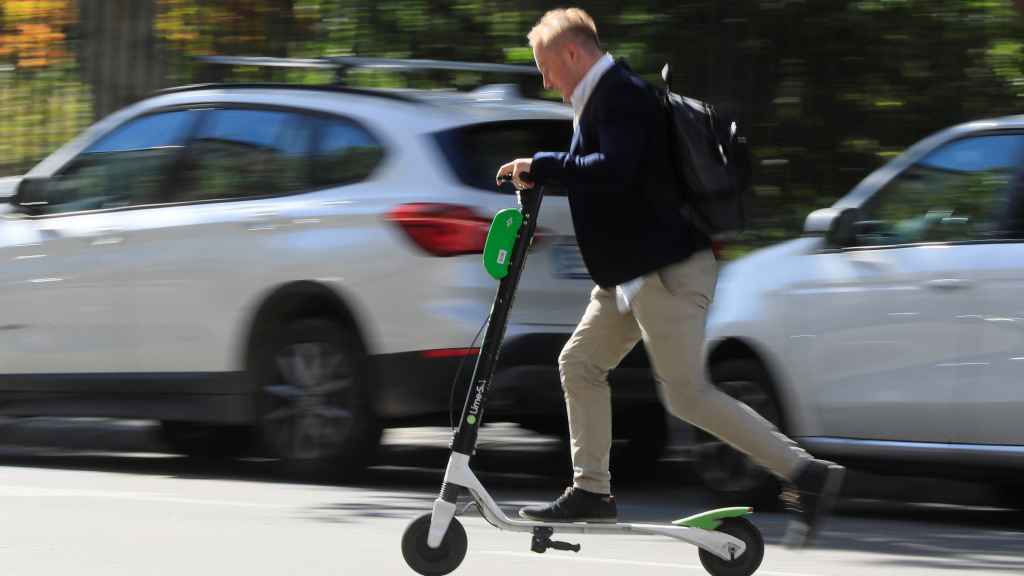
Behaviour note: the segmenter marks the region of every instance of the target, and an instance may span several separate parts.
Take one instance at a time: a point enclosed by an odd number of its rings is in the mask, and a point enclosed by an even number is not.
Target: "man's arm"
[[[638,172],[645,155],[651,153],[648,146],[652,131],[658,129],[656,104],[649,93],[643,92],[640,87],[630,84],[609,97],[609,102],[595,119],[599,141],[600,152],[584,155],[570,154],[562,152],[540,152],[534,155],[530,171],[534,182],[543,183],[551,181],[567,184],[575,184],[621,188],[633,183],[639,177]]]

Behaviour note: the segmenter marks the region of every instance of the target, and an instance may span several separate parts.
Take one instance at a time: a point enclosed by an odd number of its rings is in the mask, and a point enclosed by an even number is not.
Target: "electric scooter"
[[[425,576],[439,576],[455,570],[464,558],[468,547],[466,531],[455,516],[459,508],[459,497],[467,491],[472,500],[465,508],[475,504],[484,519],[498,529],[532,533],[531,550],[540,554],[549,549],[579,552],[581,546],[551,539],[555,532],[578,534],[629,534],[662,535],[698,546],[701,564],[712,576],[750,576],[760,565],[764,552],[763,538],[756,526],[744,517],[754,511],[750,507],[734,507],[711,510],[665,524],[601,523],[554,523],[509,518],[492,498],[470,468],[470,459],[475,450],[488,392],[516,290],[534,233],[544,189],[539,187],[519,191],[519,207],[500,210],[492,220],[483,255],[485,269],[499,284],[460,419],[451,441],[452,450],[438,498],[434,502],[432,511],[412,521],[402,536],[402,554],[411,569]]]

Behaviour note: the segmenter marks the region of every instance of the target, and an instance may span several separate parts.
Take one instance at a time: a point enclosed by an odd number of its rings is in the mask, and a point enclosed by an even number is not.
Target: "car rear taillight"
[[[457,205],[437,203],[411,203],[401,205],[395,208],[388,214],[387,219],[395,223],[421,248],[432,255],[443,257],[467,254],[482,253],[491,221],[481,217],[468,207]]]

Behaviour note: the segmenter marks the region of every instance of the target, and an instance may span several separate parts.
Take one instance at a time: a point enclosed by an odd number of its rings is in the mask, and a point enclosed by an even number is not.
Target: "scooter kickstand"
[[[544,553],[549,547],[558,550],[572,551],[578,553],[582,547],[578,544],[573,544],[565,542],[551,540],[554,530],[549,527],[537,527],[533,529],[533,535],[531,545],[531,551],[538,553]]]

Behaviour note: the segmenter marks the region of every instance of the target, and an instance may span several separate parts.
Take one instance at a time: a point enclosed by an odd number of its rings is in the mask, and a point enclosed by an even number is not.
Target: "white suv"
[[[243,451],[257,429],[270,453],[292,468],[351,472],[366,463],[383,427],[411,423],[447,424],[453,379],[463,363],[455,409],[475,362],[474,339],[488,316],[497,285],[484,271],[479,257],[492,214],[516,202],[512,189],[495,190],[494,175],[501,162],[542,149],[563,149],[571,135],[571,112],[561,104],[520,98],[505,86],[467,93],[252,84],[183,87],[166,91],[106,118],[40,163],[22,180],[0,227],[0,414],[151,418],[162,422],[167,441],[183,452],[227,455]],[[565,420],[556,366],[557,353],[585,309],[591,284],[578,254],[565,192],[550,188],[544,202],[532,254],[519,288],[488,419],[510,419],[538,428],[559,428]],[[646,367],[625,368],[618,397],[624,410],[657,402]]]
[[[759,251],[724,268],[708,325],[708,367],[717,385],[750,404],[816,455],[885,472],[987,475],[997,486],[1015,483],[1024,467],[1024,380],[1024,122],[1024,116],[961,124],[925,139],[870,175],[832,207],[816,211],[806,219],[805,236]],[[711,489],[740,498],[772,495],[775,484],[736,453],[702,435],[705,442],[698,468]]]

